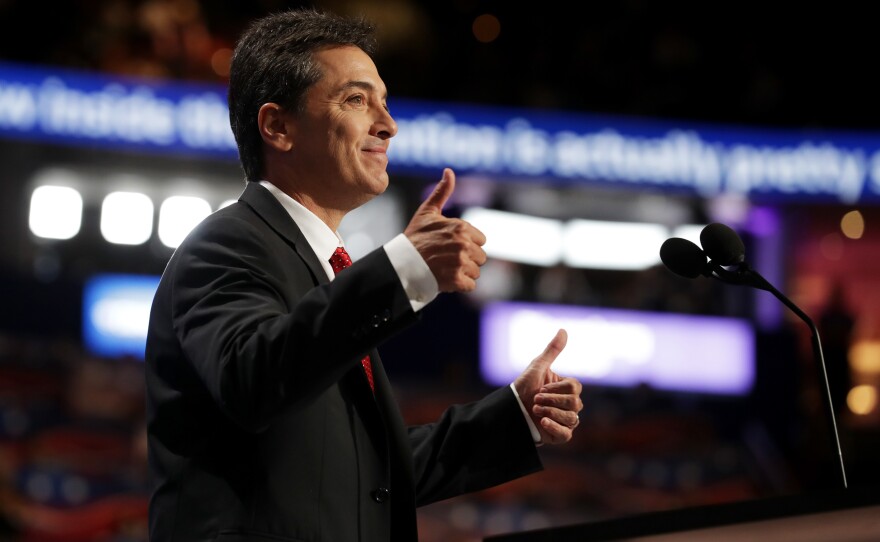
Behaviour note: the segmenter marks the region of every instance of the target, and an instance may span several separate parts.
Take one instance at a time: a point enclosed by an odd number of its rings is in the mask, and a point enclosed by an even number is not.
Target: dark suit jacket
[[[417,319],[384,250],[375,250],[330,282],[315,255],[283,207],[262,185],[250,183],[238,202],[211,215],[177,248],[164,273],[152,306],[145,362],[150,469],[156,486],[150,504],[150,540],[179,542],[200,540],[407,541],[417,540],[415,506],[498,484],[540,469],[540,462],[521,410],[510,388],[501,388],[477,403],[451,407],[436,424],[405,428],[375,346]],[[359,361],[366,352],[372,356],[376,396],[371,393]]]

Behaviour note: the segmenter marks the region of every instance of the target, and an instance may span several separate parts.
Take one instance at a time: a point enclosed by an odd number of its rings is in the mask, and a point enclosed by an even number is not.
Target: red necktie
[[[337,275],[346,268],[352,265],[352,261],[350,257],[343,247],[338,247],[331,257],[329,261],[334,272]],[[370,357],[367,354],[361,361],[364,370],[370,386],[371,390],[375,391]]]

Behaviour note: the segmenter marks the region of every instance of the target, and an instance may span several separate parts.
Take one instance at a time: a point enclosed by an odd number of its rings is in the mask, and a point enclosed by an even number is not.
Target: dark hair
[[[228,99],[231,127],[237,143],[241,164],[248,181],[258,181],[263,173],[262,141],[257,122],[258,111],[264,103],[274,102],[289,110],[302,110],[305,91],[322,76],[311,54],[326,47],[355,45],[370,55],[374,54],[376,43],[373,25],[363,19],[352,19],[310,9],[282,11],[262,18],[251,24],[238,41],[231,61]]]

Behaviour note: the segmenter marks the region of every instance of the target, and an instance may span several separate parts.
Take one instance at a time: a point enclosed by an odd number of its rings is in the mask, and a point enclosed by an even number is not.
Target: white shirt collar
[[[268,181],[262,180],[258,183],[265,187],[281,204],[289,214],[301,231],[307,242],[317,256],[330,280],[334,279],[335,275],[330,264],[329,259],[337,247],[344,246],[342,238],[313,213],[290,196]]]

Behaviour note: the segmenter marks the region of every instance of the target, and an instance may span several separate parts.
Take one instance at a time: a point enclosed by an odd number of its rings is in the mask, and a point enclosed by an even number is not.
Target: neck
[[[326,197],[322,197],[322,193],[319,188],[310,186],[307,181],[303,181],[301,177],[285,172],[274,172],[270,170],[266,172],[265,178],[283,192],[288,195],[322,220],[332,231],[336,232],[342,220],[349,210],[340,209]]]
[[[340,224],[346,213],[343,211],[329,208],[320,204],[308,193],[279,186],[279,188],[318,217],[335,233],[338,229]]]

